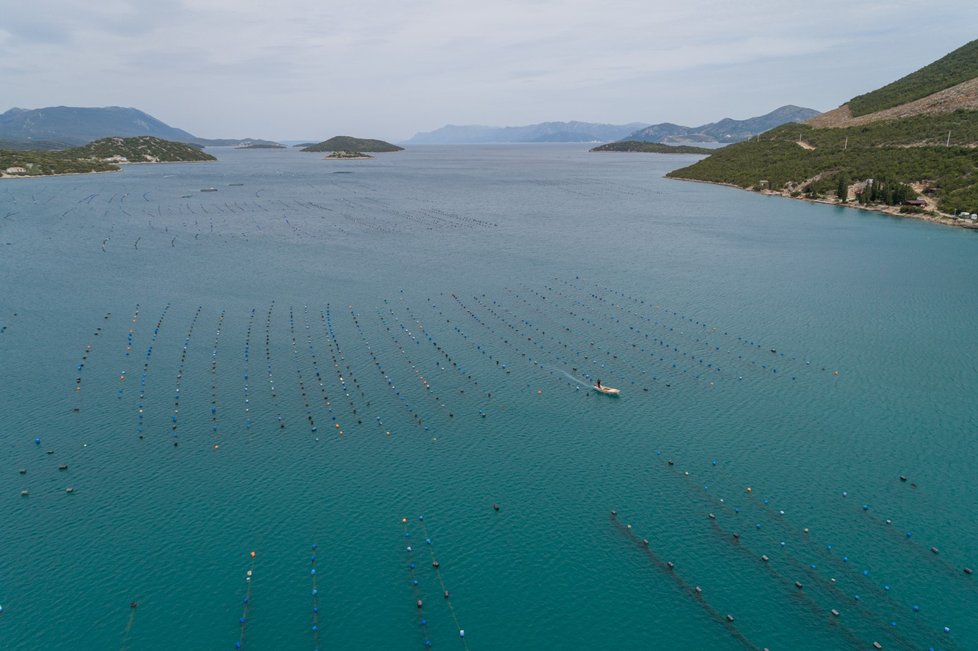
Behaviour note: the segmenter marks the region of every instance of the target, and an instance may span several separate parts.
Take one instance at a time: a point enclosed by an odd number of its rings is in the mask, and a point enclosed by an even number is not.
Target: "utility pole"
[[[949,129],[948,137],[947,135],[946,147],[949,147],[950,139],[951,135],[951,131]]]
[[[847,149],[848,140],[848,136],[846,136],[844,146],[844,151],[848,150]]]

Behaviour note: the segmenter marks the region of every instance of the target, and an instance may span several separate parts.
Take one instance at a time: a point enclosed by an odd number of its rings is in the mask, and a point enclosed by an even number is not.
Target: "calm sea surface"
[[[300,152],[217,150],[218,163],[129,166],[122,173],[0,182],[0,596],[1,649],[425,649],[802,649],[976,649],[978,639],[978,557],[978,401],[978,238],[973,232],[661,178],[693,157],[587,153],[585,146],[420,147],[369,161],[334,162]],[[596,378],[623,391],[616,400],[587,389]]]

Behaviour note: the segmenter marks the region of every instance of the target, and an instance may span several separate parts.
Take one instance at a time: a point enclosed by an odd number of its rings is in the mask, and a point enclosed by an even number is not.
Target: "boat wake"
[[[586,388],[593,388],[593,386],[589,383],[584,382],[562,369],[557,367],[551,366],[547,366],[551,369],[561,373],[576,383]]]

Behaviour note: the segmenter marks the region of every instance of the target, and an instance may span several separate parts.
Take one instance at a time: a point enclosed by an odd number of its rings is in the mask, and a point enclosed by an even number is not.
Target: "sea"
[[[332,649],[873,649],[977,649],[978,613],[978,469],[978,235],[919,221],[663,178],[696,156],[590,152],[576,145],[419,146],[366,161],[331,161],[295,150],[213,149],[217,163],[129,165],[118,172],[0,182],[0,648],[5,650]],[[592,390],[595,381],[621,390],[616,398]]]

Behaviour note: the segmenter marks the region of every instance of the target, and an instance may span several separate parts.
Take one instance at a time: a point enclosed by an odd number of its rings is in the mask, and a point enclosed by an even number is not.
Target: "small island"
[[[374,157],[359,151],[347,151],[341,150],[339,151],[334,151],[323,158],[327,160],[369,160],[374,158]]]
[[[651,142],[632,140],[625,140],[605,144],[591,149],[590,152],[630,152],[676,154],[700,154],[707,155],[715,153],[715,149],[684,145],[673,146],[655,142]]]
[[[235,147],[235,149],[242,149],[246,150],[259,149],[286,149],[286,146],[278,143],[261,141],[259,142],[250,142]]]
[[[83,146],[57,151],[22,151],[0,150],[0,177],[5,178],[118,171],[121,164],[143,163],[213,161],[217,158],[203,152],[200,146],[170,141],[148,136],[126,138],[114,137],[100,139]]]
[[[356,138],[348,136],[336,136],[325,141],[302,148],[303,152],[364,152],[377,153],[403,151],[403,148],[381,140]]]

